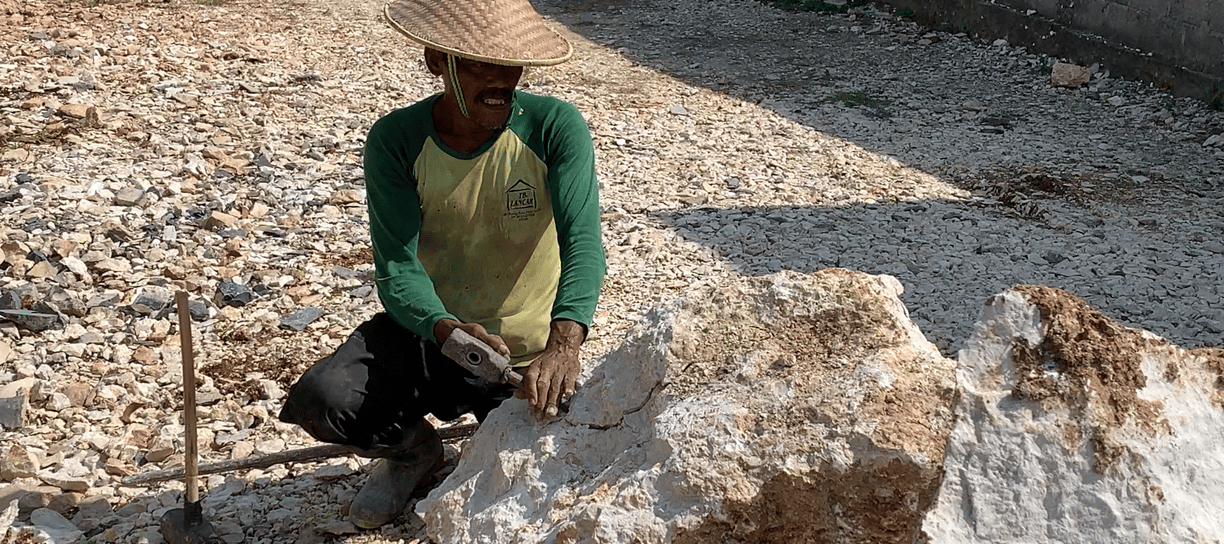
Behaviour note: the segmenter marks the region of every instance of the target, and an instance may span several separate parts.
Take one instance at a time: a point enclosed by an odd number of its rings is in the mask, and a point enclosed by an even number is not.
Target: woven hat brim
[[[391,27],[421,45],[466,59],[507,66],[548,66],[563,63],[573,56],[573,47],[562,35],[552,28],[523,0],[526,9],[514,13],[513,20],[497,27],[497,36],[485,43],[480,43],[476,35],[480,29],[460,28],[465,24],[472,26],[478,23],[463,19],[464,15],[452,8],[463,3],[452,0],[389,0],[384,5],[384,17]]]

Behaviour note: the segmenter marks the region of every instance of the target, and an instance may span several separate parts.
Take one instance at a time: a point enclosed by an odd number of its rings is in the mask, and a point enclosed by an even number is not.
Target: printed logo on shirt
[[[538,208],[538,201],[535,187],[520,179],[509,188],[506,192],[506,215],[516,219],[524,220],[534,215]]]

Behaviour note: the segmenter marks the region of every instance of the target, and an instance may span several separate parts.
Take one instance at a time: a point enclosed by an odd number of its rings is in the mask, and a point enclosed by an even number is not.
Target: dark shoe
[[[365,484],[351,503],[349,517],[351,522],[358,527],[368,529],[377,528],[393,520],[403,512],[413,491],[422,480],[436,470],[442,459],[443,451],[441,440],[435,430],[427,422],[423,421],[409,432],[408,437],[395,454],[382,459],[372,472]]]

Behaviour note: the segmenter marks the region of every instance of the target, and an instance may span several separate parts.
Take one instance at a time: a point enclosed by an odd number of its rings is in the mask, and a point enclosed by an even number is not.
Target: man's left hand
[[[542,354],[533,361],[523,374],[522,390],[538,418],[543,419],[557,417],[559,404],[573,395],[580,370],[579,349],[585,337],[585,330],[582,324],[569,320],[559,319],[551,322],[549,339]]]

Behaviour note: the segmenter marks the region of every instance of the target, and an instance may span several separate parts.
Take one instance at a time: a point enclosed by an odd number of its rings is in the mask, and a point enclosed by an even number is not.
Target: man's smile
[[[477,103],[493,109],[501,109],[509,106],[513,95],[511,89],[490,89],[480,93],[477,98]]]

